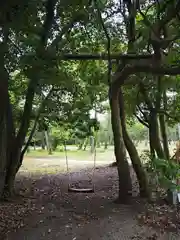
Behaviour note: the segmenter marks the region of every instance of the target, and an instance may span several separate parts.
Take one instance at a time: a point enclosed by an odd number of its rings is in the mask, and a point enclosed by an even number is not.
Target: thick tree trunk
[[[14,150],[10,160],[9,163],[7,170],[5,184],[4,190],[4,194],[3,194],[5,198],[8,198],[13,196],[15,192],[14,189],[14,183],[16,175],[19,169],[20,153],[20,149],[14,148]]]
[[[20,129],[18,133],[17,137],[15,137],[15,132],[13,122],[12,112],[10,100],[8,102],[7,126],[7,139],[7,152],[6,169],[6,173],[5,184],[3,192],[3,196],[6,198],[11,197],[14,193],[14,183],[15,177],[19,168],[21,159],[20,156],[22,147],[24,143],[25,137],[28,130],[30,119],[30,114],[32,107],[32,102],[33,98],[32,97],[33,93],[30,100],[25,106],[25,108],[23,117]],[[28,115],[27,112],[27,105],[29,110]],[[28,102],[28,97],[27,100]]]
[[[7,160],[6,177],[5,181],[4,194],[3,192],[4,197],[11,197],[14,193],[14,182],[16,174],[19,168],[18,168],[20,160],[20,153],[21,149],[18,144],[15,137],[15,129],[13,121],[12,110],[12,108],[9,97],[8,100],[8,115],[7,119],[8,133],[8,138],[7,145],[8,143],[7,152]]]
[[[119,94],[119,98],[120,116],[122,129],[122,133],[125,145],[131,159],[132,163],[134,169],[138,180],[140,192],[140,196],[143,197],[150,198],[150,191],[148,186],[148,182],[145,170],[143,168],[142,164],[135,146],[128,133],[126,125],[125,113],[124,104],[123,94],[121,89],[120,88]]]
[[[0,197],[1,199],[4,195],[5,190],[7,185],[7,178],[9,170],[11,153],[12,149],[12,136],[14,136],[14,129],[12,115],[10,102],[8,94],[8,85],[9,77],[8,73],[3,65],[3,61],[2,63],[0,58],[0,74],[1,78],[0,85],[0,93],[2,100],[1,102],[0,100]]]
[[[113,133],[114,139],[114,151],[117,163],[117,166],[119,178],[119,191],[118,202],[126,204],[128,201],[130,196],[129,192],[132,191],[132,186],[130,172],[128,163],[126,157],[126,152],[124,143],[122,135],[122,131],[120,123],[119,101],[118,97],[118,93],[112,94],[110,92],[110,96],[111,116],[111,120]]]
[[[4,93],[5,93],[4,97],[1,92],[1,96],[3,96],[3,100],[5,105],[6,102],[6,108],[5,106],[4,111],[3,113],[3,108],[1,104],[0,121],[0,198],[2,198],[11,196],[14,192],[14,181],[16,173],[17,165],[19,160],[16,156],[17,151],[15,139],[15,132],[13,122],[12,112],[10,100],[8,94],[8,87]],[[5,86],[4,84],[3,89]],[[0,86],[1,91],[2,89]]]
[[[4,186],[2,196],[6,198],[7,198],[11,197],[14,193],[14,180],[20,165],[21,158],[20,158],[22,146],[23,146],[26,134],[28,130],[30,119],[34,94],[31,83],[28,89],[28,93],[26,98],[26,102],[22,119],[21,126],[18,133],[17,137],[15,137],[15,133],[13,121],[11,105],[10,101],[8,97],[8,88],[6,89],[6,93],[7,97],[3,97],[5,103],[7,98],[6,120],[7,132],[7,139],[4,143],[6,142],[6,147],[4,146],[7,152],[6,153],[6,158],[3,151],[5,150],[1,149],[0,148],[1,154],[5,157],[0,159],[1,163],[4,161],[3,166],[6,162],[5,179]],[[1,92],[1,88],[0,86],[0,90]],[[32,92],[29,91],[32,90]]]
[[[6,176],[7,160],[7,124],[6,117],[5,114],[3,118],[3,115],[0,120],[0,198],[2,197],[4,190]]]
[[[159,134],[159,126],[157,117],[157,113],[155,111],[151,111],[150,114],[149,129],[150,133],[148,134],[150,134],[150,138],[151,144],[153,148],[156,152],[157,156],[158,157],[162,159],[166,158],[165,157],[165,155],[163,149],[161,145]]]
[[[166,159],[169,159],[170,157],[169,150],[168,141],[166,127],[165,118],[166,117],[162,114],[159,115],[159,120],[161,133],[163,145],[164,152]]]
[[[11,197],[14,193],[14,183],[15,177],[19,169],[20,163],[22,159],[21,156],[21,151],[29,126],[32,108],[32,106],[34,95],[32,84],[30,84],[28,89],[28,93],[27,93],[25,106],[21,124],[19,131],[16,138],[15,139],[13,128],[13,126],[11,130],[9,130],[8,137],[8,148],[8,155],[9,153],[6,173],[6,177],[5,182],[4,191],[3,195],[6,197]],[[9,114],[9,119],[8,126],[10,122],[10,124],[13,125],[13,121],[12,117],[13,116]],[[9,102],[9,106],[11,109],[11,105]],[[32,92],[29,91],[32,90]]]

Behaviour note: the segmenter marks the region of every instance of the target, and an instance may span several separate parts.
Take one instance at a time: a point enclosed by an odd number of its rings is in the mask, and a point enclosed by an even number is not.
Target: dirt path
[[[17,203],[17,214],[26,208],[26,213],[22,214],[18,224],[20,229],[11,230],[3,239],[10,240],[53,240],[57,239],[70,240],[97,240],[101,239],[108,240],[121,240],[132,239],[136,240],[141,239],[157,239],[161,240],[180,239],[180,237],[170,234],[172,233],[160,235],[156,238],[150,238],[156,232],[150,228],[138,225],[136,218],[142,206],[138,201],[134,200],[133,204],[128,206],[120,206],[113,203],[113,199],[116,197],[117,189],[117,173],[115,168],[103,167],[99,167],[95,172],[94,182],[96,185],[96,189],[95,193],[87,194],[76,194],[67,192],[68,178],[66,174],[50,175],[37,175],[30,178],[20,175],[17,181],[17,186],[27,198],[24,199]],[[88,172],[84,170],[77,173],[73,173],[73,181],[80,181],[81,185],[89,183],[87,177],[90,170]],[[136,182],[134,182],[134,195],[137,194]]]

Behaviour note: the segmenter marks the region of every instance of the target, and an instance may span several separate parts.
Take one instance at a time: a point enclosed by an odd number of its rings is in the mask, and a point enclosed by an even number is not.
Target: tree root
[[[5,187],[2,195],[0,200],[2,201],[9,202],[14,202],[14,197],[16,196],[16,192],[15,192],[14,188],[9,188]]]
[[[116,161],[112,163],[108,166],[111,167],[117,167],[117,162]]]

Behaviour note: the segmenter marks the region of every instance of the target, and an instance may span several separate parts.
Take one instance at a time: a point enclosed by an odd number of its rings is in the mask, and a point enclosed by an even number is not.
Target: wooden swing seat
[[[90,188],[78,188],[69,186],[68,188],[68,192],[79,193],[94,193],[94,187]]]

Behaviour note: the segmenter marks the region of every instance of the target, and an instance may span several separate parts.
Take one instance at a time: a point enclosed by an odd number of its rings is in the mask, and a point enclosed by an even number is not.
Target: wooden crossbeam
[[[63,60],[108,60],[108,54],[104,53],[94,53],[88,54],[90,53],[82,53],[76,54],[70,53],[67,53],[60,55],[60,57]],[[121,60],[140,59],[148,59],[152,58],[152,55],[150,54],[121,54],[113,53],[115,54],[111,54],[110,57],[111,60]]]

